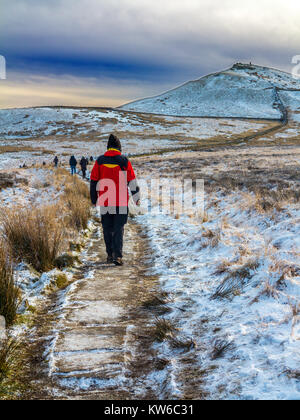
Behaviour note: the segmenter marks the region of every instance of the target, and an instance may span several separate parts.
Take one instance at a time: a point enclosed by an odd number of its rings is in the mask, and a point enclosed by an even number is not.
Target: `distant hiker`
[[[85,180],[86,176],[87,166],[88,163],[86,158],[84,157],[82,157],[81,161],[80,159],[80,163],[82,174],[82,176]]]
[[[55,167],[56,169],[58,166],[58,164],[59,160],[57,156],[55,156],[54,161],[53,160]]]
[[[128,185],[136,205],[140,206],[140,190],[137,184],[135,173],[129,160],[121,154],[122,149],[120,141],[116,136],[110,134],[107,147],[107,152],[96,161],[91,174],[90,190],[92,203],[100,207],[101,213],[101,219],[106,247],[108,263],[113,263],[118,266],[123,266],[123,242],[124,228],[128,219],[128,204],[129,200]]]
[[[69,162],[71,169],[71,173],[72,175],[76,174],[76,171],[77,161],[74,155],[72,156],[71,157]]]
[[[94,159],[92,155],[90,158],[90,162],[94,162]]]

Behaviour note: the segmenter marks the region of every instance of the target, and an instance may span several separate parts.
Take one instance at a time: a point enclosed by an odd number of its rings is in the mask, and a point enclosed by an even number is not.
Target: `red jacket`
[[[99,157],[94,166],[91,175],[91,199],[93,203],[103,207],[128,207],[129,197],[128,184],[136,202],[139,198],[139,187],[137,186],[136,177],[130,161],[117,150],[115,149],[109,149],[104,155]]]

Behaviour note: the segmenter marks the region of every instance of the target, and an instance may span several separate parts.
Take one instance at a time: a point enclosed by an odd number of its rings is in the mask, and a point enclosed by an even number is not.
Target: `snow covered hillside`
[[[0,110],[0,229],[8,244],[7,214],[18,228],[27,225],[30,239],[38,220],[43,220],[42,237],[55,243],[56,231],[62,239],[54,261],[41,269],[36,246],[33,252],[23,253],[24,246],[17,248],[14,264],[16,283],[21,291],[22,303],[12,333],[19,337],[25,332],[24,343],[30,347],[30,360],[19,365],[30,367],[31,384],[37,384],[34,399],[89,399],[183,399],[300,399],[300,235],[300,189],[299,162],[300,84],[285,73],[256,66],[235,65],[232,69],[194,81],[156,98],[135,102],[120,109],[48,107]],[[141,186],[141,212],[128,220],[124,244],[124,268],[106,264],[106,255],[100,221],[95,212],[90,213],[89,187],[68,173],[70,156],[98,156],[106,150],[108,135],[113,132],[120,137],[124,153],[129,155]],[[161,213],[163,197],[169,199],[169,210],[183,199],[175,187],[166,192],[174,179],[177,187],[185,180],[193,180],[193,192],[198,180],[205,180],[205,211],[185,212]],[[163,188],[147,193],[147,185],[161,178]],[[59,156],[59,169],[53,169],[54,154]],[[19,242],[11,240],[10,247],[14,250]]]
[[[292,78],[292,75],[281,71],[259,66],[235,64],[231,69],[206,76],[198,80],[189,82],[177,88],[156,97],[139,100],[122,106],[121,109],[138,112],[145,112],[157,114],[184,116],[242,117],[247,118],[264,118],[279,119],[283,117],[280,108],[280,97],[278,97],[277,89],[300,89],[300,82]]]
[[[116,133],[122,140],[123,147],[125,154],[134,154],[145,153],[179,147],[188,147],[202,141],[219,138],[225,140],[230,140],[234,136],[246,133],[254,133],[269,128],[273,123],[266,121],[253,121],[197,118],[181,118],[129,113],[118,110],[103,109],[63,108],[0,109],[0,170],[19,166],[25,164],[29,165],[33,163],[52,162],[55,154],[59,155],[62,161],[67,163],[70,155],[83,156],[97,156],[103,153],[106,149],[108,135],[112,132]]]
[[[187,152],[157,157],[148,170],[146,158],[139,162],[146,176],[153,177],[153,168],[163,174],[171,164],[176,173],[184,178],[205,179],[206,193],[204,218],[154,213],[138,216],[138,220],[146,229],[153,251],[149,270],[151,275],[159,275],[166,308],[164,318],[168,325],[175,326],[178,335],[177,342],[183,343],[193,339],[194,345],[188,353],[179,351],[172,340],[165,340],[159,347],[162,358],[172,360],[172,395],[181,398],[235,399],[300,399],[300,346],[300,300],[299,181],[298,170],[299,148],[247,148],[230,153],[229,149],[205,153]]]

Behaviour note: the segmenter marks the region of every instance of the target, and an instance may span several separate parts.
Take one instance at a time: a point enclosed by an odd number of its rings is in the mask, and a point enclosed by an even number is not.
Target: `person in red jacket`
[[[124,228],[128,219],[129,188],[136,204],[140,206],[140,190],[137,184],[135,173],[130,162],[126,157],[122,155],[122,149],[120,140],[115,135],[111,134],[108,141],[107,152],[98,158],[91,173],[90,191],[92,204],[100,207],[101,213],[101,219],[107,254],[107,262],[119,266],[123,266],[123,244]]]

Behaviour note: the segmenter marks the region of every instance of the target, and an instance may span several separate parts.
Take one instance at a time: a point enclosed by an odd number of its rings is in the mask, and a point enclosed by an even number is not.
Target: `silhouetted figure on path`
[[[76,171],[77,161],[74,155],[72,156],[71,157],[69,162],[71,169],[71,173],[72,175],[76,174]]]
[[[88,163],[86,158],[85,157],[81,157],[83,158],[80,161],[80,165],[82,173],[82,176],[85,180],[86,176],[87,166]]]

